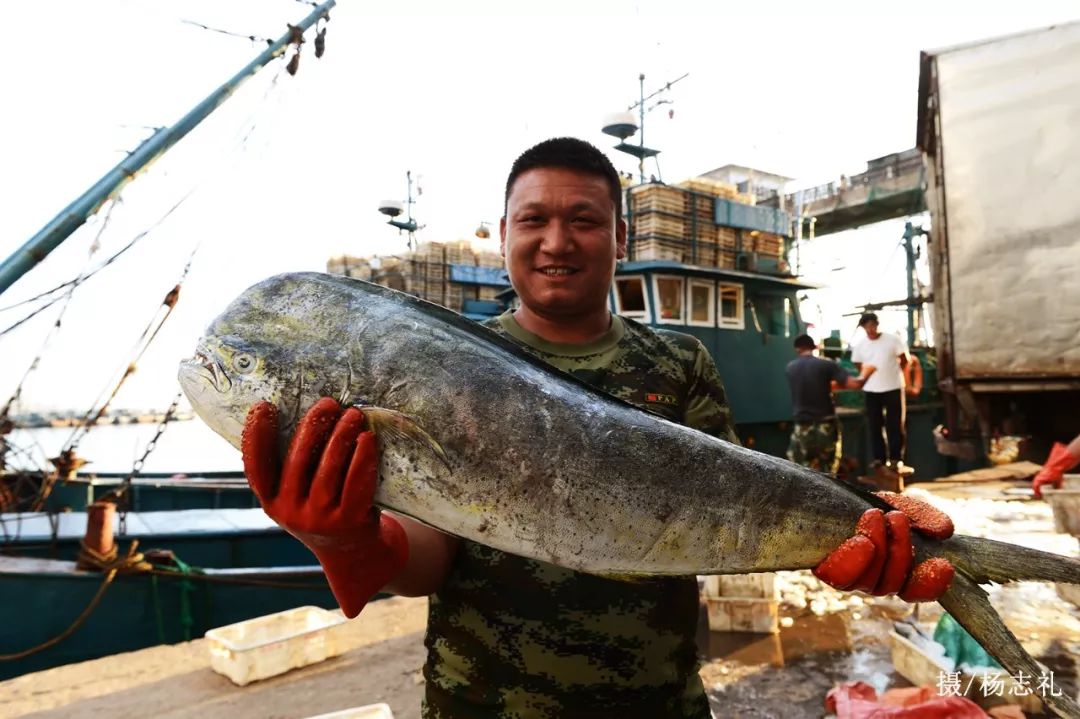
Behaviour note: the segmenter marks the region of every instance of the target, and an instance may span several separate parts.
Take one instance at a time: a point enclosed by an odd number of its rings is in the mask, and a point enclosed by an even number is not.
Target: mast
[[[329,10],[336,5],[336,0],[326,0],[261,53],[252,61],[226,82],[220,86],[171,127],[159,129],[126,158],[108,172],[84,193],[64,209],[0,265],[0,294],[41,261],[101,208],[104,203],[116,196],[123,187],[199,124],[227,99],[246,81],[272,60],[284,53],[288,46],[299,41],[305,31],[328,14]]]

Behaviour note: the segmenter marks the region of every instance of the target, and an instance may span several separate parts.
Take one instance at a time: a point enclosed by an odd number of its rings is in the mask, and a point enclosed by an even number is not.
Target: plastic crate
[[[315,606],[305,606],[209,630],[205,636],[208,641],[212,669],[240,686],[325,660],[341,653],[344,648],[338,629],[346,621],[343,616]]]
[[[394,719],[394,716],[389,706],[384,703],[374,704],[356,707],[310,717],[306,719]]]
[[[1052,489],[1048,488],[1042,490],[1043,496],[1052,508],[1055,528],[1056,532],[1080,536],[1080,489]]]

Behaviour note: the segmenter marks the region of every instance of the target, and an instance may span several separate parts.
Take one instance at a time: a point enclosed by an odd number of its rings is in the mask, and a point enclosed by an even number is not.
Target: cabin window
[[[739,284],[719,283],[718,313],[718,325],[723,328],[738,329],[743,329],[745,325],[743,290],[743,286]]]
[[[685,324],[684,307],[685,292],[684,285],[684,278],[671,276],[655,276],[654,281],[654,291],[658,307],[657,316],[657,322],[661,323],[680,324]]]
[[[645,291],[644,278],[640,276],[632,276],[628,277],[616,277],[615,285],[616,312],[621,315],[633,318],[639,318],[648,320],[648,304]]]
[[[715,286],[713,282],[709,281],[690,279],[688,289],[688,301],[689,315],[688,324],[696,326],[706,326],[711,327],[715,326]]]
[[[761,294],[754,297],[754,304],[759,320],[764,326],[759,330],[771,335],[786,337],[792,337],[793,306],[790,298],[767,294]]]

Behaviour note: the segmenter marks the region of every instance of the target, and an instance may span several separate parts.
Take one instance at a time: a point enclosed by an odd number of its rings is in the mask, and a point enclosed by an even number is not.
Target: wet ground
[[[910,605],[895,599],[873,598],[837,592],[816,581],[808,572],[781,572],[776,575],[780,595],[781,632],[775,635],[709,632],[703,613],[698,643],[706,657],[701,673],[716,717],[777,718],[826,716],[823,699],[831,688],[845,681],[863,681],[881,692],[889,688],[912,686],[893,669],[889,634],[895,621],[912,621],[930,635],[943,611],[937,603]],[[907,491],[940,507],[954,519],[958,533],[987,537],[1070,556],[1078,556],[1077,538],[1054,532],[1050,509],[1045,503],[1010,498],[1018,483],[979,483],[931,494],[927,485],[913,487]],[[1052,585],[1044,583],[1021,583],[988,588],[992,603],[1028,652],[1053,672],[1054,686],[1077,697],[1080,662],[1080,609],[1060,597]],[[1052,715],[1028,713],[1027,717],[1047,717]]]
[[[881,606],[868,605],[861,598],[839,594],[823,587],[807,590],[812,602],[818,600],[817,604],[800,608],[789,603],[781,604],[781,631],[777,634],[748,634],[729,632],[709,632],[704,618],[699,635],[699,646],[706,658],[701,674],[716,718],[820,717],[825,715],[824,698],[828,691],[840,682],[860,680],[872,685],[879,691],[889,687],[907,685],[893,669],[888,638],[894,620],[902,619],[910,613],[910,607],[902,603],[884,602]],[[783,590],[787,584],[804,578],[795,573],[781,573],[781,596],[792,594]],[[818,583],[807,573],[805,585]]]
[[[781,603],[781,631],[774,635],[709,632],[703,618],[698,644],[707,657],[700,673],[711,700],[714,717],[780,718],[825,716],[824,699],[830,688],[847,681],[864,681],[880,693],[887,689],[912,686],[893,667],[889,634],[895,621],[913,621],[930,634],[942,612],[936,604],[914,607],[895,600],[870,598],[837,609],[835,603],[861,599],[822,587],[814,596],[834,594],[833,607],[820,614]],[[993,590],[992,601],[1028,651],[1053,672],[1055,685],[1075,697],[1080,656],[1080,611],[1060,599],[1049,585],[1026,583]],[[1052,716],[1028,713],[1028,717]],[[816,581],[806,574],[807,582]]]

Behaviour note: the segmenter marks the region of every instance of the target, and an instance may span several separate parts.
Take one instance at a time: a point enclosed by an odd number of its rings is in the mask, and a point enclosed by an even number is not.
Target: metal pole
[[[20,248],[0,265],[0,294],[4,291],[42,260],[76,230],[106,202],[117,195],[120,189],[187,134],[227,99],[244,82],[283,51],[336,4],[336,0],[327,0],[316,8],[296,26],[290,26],[290,30],[265,50],[239,72],[212,93],[170,128],[160,128],[124,160],[106,174],[81,196],[64,209]]]
[[[907,341],[909,349],[915,345],[915,317],[916,307],[914,294],[915,290],[914,282],[915,264],[914,244],[913,240],[916,232],[911,223],[907,221],[903,235],[907,272]]]
[[[645,76],[642,72],[639,76],[640,92],[639,115],[639,146],[640,150],[639,157],[639,184],[644,184],[644,161],[645,157],[644,152],[644,100],[644,82]]]

